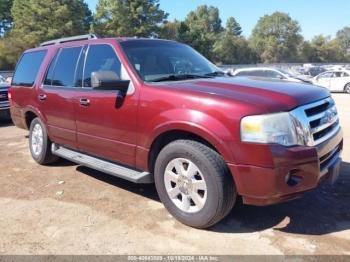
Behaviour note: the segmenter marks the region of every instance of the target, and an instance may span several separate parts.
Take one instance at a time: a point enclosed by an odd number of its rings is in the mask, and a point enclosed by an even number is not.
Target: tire
[[[44,124],[43,123],[39,118],[34,118],[36,119],[33,119],[30,125],[29,138],[29,146],[31,154],[34,160],[38,163],[42,165],[45,165],[53,163],[57,161],[58,157],[52,154],[51,149],[52,142],[50,140],[47,134],[47,131]]]
[[[154,172],[156,188],[159,196],[166,209],[178,220],[182,223],[195,228],[207,228],[212,226],[224,218],[232,209],[237,198],[237,194],[233,179],[223,159],[217,152],[203,144],[190,140],[178,140],[170,143],[162,149],[157,158]]]
[[[344,92],[350,94],[350,83],[346,84],[344,88]]]

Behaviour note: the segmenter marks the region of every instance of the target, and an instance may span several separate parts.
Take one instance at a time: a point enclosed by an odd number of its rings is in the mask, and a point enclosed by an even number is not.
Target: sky
[[[206,4],[215,6],[219,8],[221,18],[224,26],[228,17],[233,16],[241,25],[244,36],[249,36],[252,30],[260,17],[267,14],[271,14],[276,11],[280,11],[288,13],[291,17],[299,22],[302,30],[302,34],[306,39],[310,40],[316,35],[322,34],[334,37],[337,31],[341,29],[345,26],[350,26],[350,0],[335,0],[337,1],[324,0],[235,0],[160,0],[160,7],[169,14],[168,20],[178,19],[183,20],[190,11],[195,10],[198,5]],[[93,12],[98,0],[86,0]]]

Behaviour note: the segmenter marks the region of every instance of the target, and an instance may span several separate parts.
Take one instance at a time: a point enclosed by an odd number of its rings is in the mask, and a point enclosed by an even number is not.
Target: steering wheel
[[[174,65],[174,73],[177,74],[181,75],[184,74],[190,74],[192,71],[193,66],[191,62],[187,61],[179,60],[181,61],[176,61]]]

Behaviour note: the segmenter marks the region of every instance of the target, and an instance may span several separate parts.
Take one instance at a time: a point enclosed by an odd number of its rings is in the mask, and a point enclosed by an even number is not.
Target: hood
[[[243,77],[215,77],[217,78],[205,79],[199,79],[183,81],[158,83],[169,88],[174,88],[186,92],[197,92],[206,94],[210,96],[216,96],[248,104],[263,109],[269,113],[285,111],[291,110],[299,106],[320,100],[330,96],[330,94],[328,90],[308,84],[261,78]]]

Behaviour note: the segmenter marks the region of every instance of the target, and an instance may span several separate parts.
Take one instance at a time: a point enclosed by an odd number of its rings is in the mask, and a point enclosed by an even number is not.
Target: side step
[[[60,146],[56,144],[52,144],[52,148],[51,149],[53,154],[76,163],[111,175],[128,180],[135,183],[154,183],[153,177],[150,173],[128,168],[111,162],[94,157]]]

